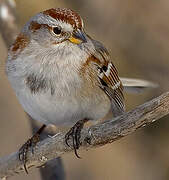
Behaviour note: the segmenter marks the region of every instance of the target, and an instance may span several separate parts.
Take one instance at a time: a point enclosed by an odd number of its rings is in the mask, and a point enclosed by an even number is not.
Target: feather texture
[[[98,68],[98,77],[100,84],[100,88],[107,94],[110,99],[112,104],[112,109],[114,117],[115,116],[117,116],[123,113],[125,109],[123,91],[123,86],[118,74],[116,67],[114,65],[110,60],[109,55],[107,51],[103,45],[100,42],[93,40],[93,42],[95,46],[96,51],[95,55],[97,59],[97,56],[101,61],[100,60],[100,64],[97,64]]]

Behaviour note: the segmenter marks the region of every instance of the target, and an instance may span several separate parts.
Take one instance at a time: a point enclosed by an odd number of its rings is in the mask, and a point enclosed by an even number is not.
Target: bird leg
[[[34,148],[36,144],[40,141],[40,135],[45,128],[47,126],[45,125],[46,124],[42,125],[42,127],[29,139],[28,140],[19,150],[19,160],[23,162],[24,168],[26,173],[28,174],[28,171],[26,165],[28,158],[27,159],[27,154],[30,148],[33,155],[34,151]]]
[[[78,150],[81,144],[80,140],[81,136],[81,130],[83,129],[84,125],[88,120],[89,119],[82,119],[84,120],[80,120],[66,133],[65,138],[65,140],[66,144],[70,147],[69,143],[68,142],[68,141],[70,138],[71,137],[73,141],[73,147],[75,155],[79,158],[80,158],[80,157],[77,152],[77,148]]]

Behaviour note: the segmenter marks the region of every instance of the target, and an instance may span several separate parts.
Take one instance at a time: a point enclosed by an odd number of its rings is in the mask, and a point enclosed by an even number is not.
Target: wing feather
[[[117,69],[116,68],[113,63],[109,60],[109,56],[107,51],[101,43],[97,41],[93,41],[96,51],[95,57],[100,59],[100,57],[102,57],[102,61],[100,65],[99,63],[98,70],[98,78],[100,82],[100,86],[110,99],[112,103],[112,109],[114,116],[117,116],[123,113],[125,109],[123,92],[123,88],[122,83],[118,75]]]

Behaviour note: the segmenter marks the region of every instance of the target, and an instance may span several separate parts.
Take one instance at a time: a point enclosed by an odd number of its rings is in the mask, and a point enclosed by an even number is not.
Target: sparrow
[[[110,114],[114,117],[121,115],[125,111],[125,107],[123,89],[137,89],[147,87],[146,81],[140,81],[124,78],[120,79],[116,68],[107,50],[102,43],[91,38],[85,31],[83,21],[79,14],[70,9],[62,8],[53,8],[39,13],[34,16],[26,23],[9,50],[6,65],[6,73],[11,85],[14,90],[19,101],[25,111],[35,120],[40,121],[43,125],[38,132],[23,145],[20,150],[20,158],[23,162],[26,173],[27,151],[30,146],[39,139],[39,135],[47,125],[52,124],[59,127],[72,127],[67,133],[65,137],[65,143],[69,146],[69,139],[73,138],[73,147],[76,155],[78,158],[77,150],[80,145],[80,132],[86,122],[90,120],[94,122],[103,118]],[[124,82],[124,88],[122,82]]]

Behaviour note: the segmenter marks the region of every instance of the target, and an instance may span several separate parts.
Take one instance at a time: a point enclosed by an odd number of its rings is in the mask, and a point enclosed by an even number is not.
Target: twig
[[[82,143],[81,149],[88,149],[93,148],[107,144],[117,140],[130,134],[137,130],[137,129],[152,123],[157,120],[166,115],[169,114],[169,91],[156,98],[144,104],[137,107],[133,110],[126,113],[120,116],[115,119],[104,122],[90,127],[83,130],[81,139]],[[65,133],[58,133],[55,137],[46,139],[41,142],[37,145],[33,155],[30,151],[28,154],[28,158],[29,160],[27,164],[29,168],[42,166],[48,161],[54,158],[61,156],[65,153],[73,151],[65,143]],[[0,178],[4,177],[8,177],[14,175],[23,171],[23,164],[19,161],[18,156],[18,151],[6,157],[0,159]]]

